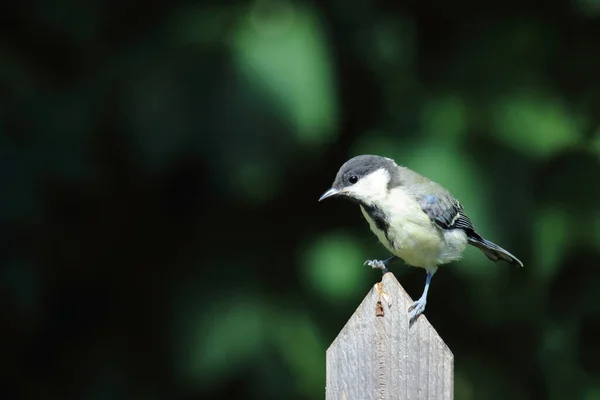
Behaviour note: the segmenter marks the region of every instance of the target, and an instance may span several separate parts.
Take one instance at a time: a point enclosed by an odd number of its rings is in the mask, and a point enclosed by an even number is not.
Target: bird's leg
[[[425,286],[422,294],[420,298],[416,301],[408,308],[410,320],[409,318],[409,326],[412,326],[419,316],[424,312],[427,300],[427,296],[432,276],[436,272],[434,271],[432,272],[428,271],[427,274]]]
[[[389,263],[398,259],[398,257],[397,256],[393,256],[385,260],[369,260],[365,261],[364,265],[368,265],[372,267],[374,269],[380,269],[382,270],[382,274],[384,274],[388,272],[387,267]]]

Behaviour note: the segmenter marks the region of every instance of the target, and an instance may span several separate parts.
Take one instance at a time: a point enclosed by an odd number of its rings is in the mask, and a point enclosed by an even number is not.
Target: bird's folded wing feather
[[[423,211],[440,229],[447,230],[459,229],[465,231],[469,243],[482,250],[487,257],[494,261],[502,260],[523,266],[523,263],[510,253],[504,249],[489,241],[480,236],[476,231],[470,219],[465,213],[461,204],[446,190],[432,182],[427,184],[411,186],[411,193],[420,205]]]
[[[422,209],[437,226],[444,230],[463,229],[468,235],[476,232],[470,219],[465,213],[461,204],[447,191],[435,183],[431,183],[426,185],[420,185],[413,188],[413,192]]]

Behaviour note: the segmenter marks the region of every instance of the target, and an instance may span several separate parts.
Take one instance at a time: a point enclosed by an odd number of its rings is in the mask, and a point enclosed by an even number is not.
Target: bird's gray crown
[[[385,169],[390,173],[390,177],[395,176],[397,167],[394,161],[388,158],[374,155],[361,155],[352,158],[342,165],[335,178],[333,187],[337,189],[341,189],[347,186],[352,185],[351,178],[355,177],[359,179],[372,173],[380,169]]]

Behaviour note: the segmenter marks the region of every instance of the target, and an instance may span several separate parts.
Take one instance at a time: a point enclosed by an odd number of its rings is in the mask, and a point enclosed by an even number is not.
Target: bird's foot
[[[383,260],[369,260],[365,261],[364,265],[367,265],[374,269],[381,269],[384,275],[387,271],[388,273],[387,267],[387,263]]]
[[[385,275],[388,271],[387,267],[389,263],[394,261],[398,259],[398,257],[397,256],[393,256],[389,258],[384,260],[369,260],[365,261],[364,265],[368,265],[372,267],[371,268],[375,269],[379,269],[381,270],[383,275]]]
[[[420,299],[416,301],[408,308],[409,314],[409,326],[412,326],[419,316],[424,312],[426,305],[427,302],[425,298],[420,298]]]

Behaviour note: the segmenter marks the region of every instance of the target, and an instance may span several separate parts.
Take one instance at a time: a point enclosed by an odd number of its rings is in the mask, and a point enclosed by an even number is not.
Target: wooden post
[[[409,329],[408,307],[413,303],[410,296],[406,293],[392,273],[388,272],[383,277],[382,281],[376,284],[367,295],[326,352],[326,400],[408,400],[453,399],[454,383],[453,354],[432,326],[422,314]]]

